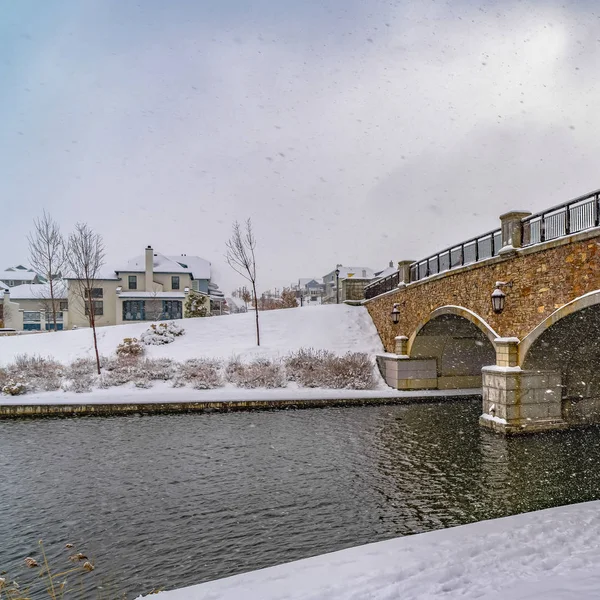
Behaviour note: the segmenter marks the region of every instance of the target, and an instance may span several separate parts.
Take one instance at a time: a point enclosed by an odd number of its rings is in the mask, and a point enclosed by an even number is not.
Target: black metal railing
[[[522,219],[522,246],[528,246],[566,236],[599,226],[600,209],[599,211],[600,189],[540,213]]]
[[[399,272],[397,271],[364,287],[365,298],[369,299],[397,288],[399,281]]]
[[[410,282],[418,281],[427,277],[459,267],[497,256],[501,246],[501,230],[498,229],[446,249],[423,260],[413,263],[410,267]]]
[[[521,223],[522,229],[522,246],[524,247],[567,236],[589,229],[600,226],[600,189],[541,212],[524,218]],[[502,246],[502,231],[498,229],[450,247],[436,254],[410,265],[410,282],[415,282],[430,276],[497,256]],[[400,273],[396,272],[365,287],[365,298],[369,299],[394,289],[398,285]]]

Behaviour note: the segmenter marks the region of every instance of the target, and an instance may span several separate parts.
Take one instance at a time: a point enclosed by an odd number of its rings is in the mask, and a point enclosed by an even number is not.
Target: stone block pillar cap
[[[510,211],[499,216],[501,221],[517,219],[521,219],[529,216],[532,214],[530,211],[518,210],[513,210],[515,211]]]
[[[494,343],[499,344],[516,344],[520,343],[520,342],[519,338],[515,337],[499,337],[494,339]]]
[[[407,336],[399,335],[401,336],[396,336],[395,339],[397,341],[407,341],[409,338]]]

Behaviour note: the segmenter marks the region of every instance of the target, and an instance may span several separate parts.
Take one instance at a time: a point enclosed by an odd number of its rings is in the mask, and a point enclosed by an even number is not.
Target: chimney
[[[153,292],[153,250],[151,246],[148,246],[145,250],[145,292]]]
[[[394,266],[394,262],[391,260],[390,259],[389,266],[391,268],[395,267]]]

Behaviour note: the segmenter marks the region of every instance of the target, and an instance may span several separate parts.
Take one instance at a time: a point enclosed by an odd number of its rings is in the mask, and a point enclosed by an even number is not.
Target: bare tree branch
[[[57,313],[60,307],[56,298],[55,280],[61,276],[66,264],[65,243],[58,224],[44,210],[42,218],[34,220],[34,231],[28,235],[29,251],[29,261],[34,270],[48,281],[50,297],[45,299],[45,311],[51,313],[54,327],[53,331],[57,331]]]
[[[260,333],[257,296],[256,291],[256,272],[257,274],[255,254],[256,242],[253,232],[251,219],[249,217],[245,223],[245,227],[243,230],[238,221],[234,222],[232,228],[232,235],[226,243],[226,259],[230,267],[237,273],[249,281],[252,285],[255,301],[256,331],[257,341],[257,345],[260,346]]]
[[[96,332],[94,296],[94,285],[99,276],[104,263],[105,252],[102,237],[96,233],[85,223],[78,223],[73,233],[69,235],[67,250],[67,261],[71,277],[76,281],[77,292],[87,310],[87,314],[90,326],[92,328],[98,375],[101,371]]]

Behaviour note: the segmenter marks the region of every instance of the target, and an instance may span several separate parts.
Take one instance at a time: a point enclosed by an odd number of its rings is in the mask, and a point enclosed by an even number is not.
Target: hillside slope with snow
[[[147,346],[147,357],[167,357],[179,361],[191,358],[210,357],[228,359],[235,355],[246,361],[257,356],[275,358],[301,348],[326,349],[341,355],[349,351],[372,354],[384,351],[381,342],[371,318],[365,308],[345,305],[322,305],[324,306],[266,311],[260,313],[261,331],[261,347],[256,346],[254,312],[220,317],[184,319],[177,322],[185,328],[185,334],[166,346]],[[91,328],[71,331],[0,337],[0,364],[5,365],[13,361],[16,356],[26,354],[52,358],[66,364],[78,358],[93,356]],[[117,346],[125,337],[138,337],[151,325],[146,322],[97,328],[100,354],[107,356],[113,355]]]
[[[600,501],[555,508],[379,542],[306,559],[193,586],[159,593],[156,600],[435,600],[444,599],[515,600],[595,600],[600,597],[600,544]]]

